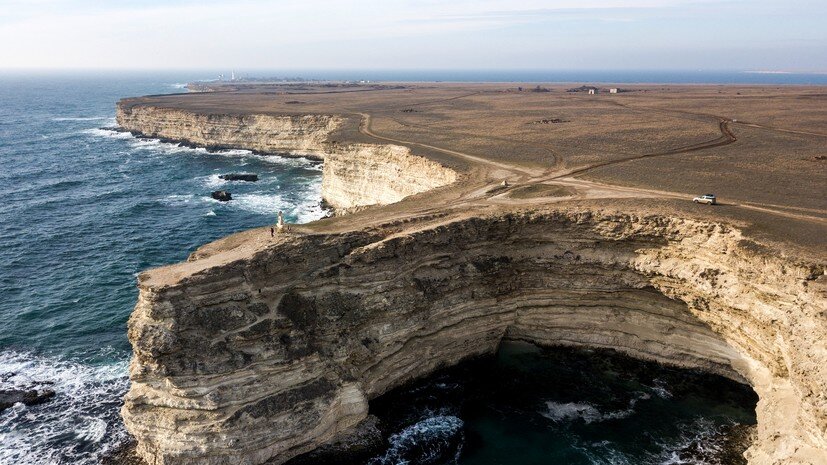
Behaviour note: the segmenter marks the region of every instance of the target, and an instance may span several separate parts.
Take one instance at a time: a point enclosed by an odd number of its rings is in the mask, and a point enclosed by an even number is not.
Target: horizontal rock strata
[[[454,171],[428,159],[411,154],[409,148],[395,145],[363,144],[340,144],[328,143],[329,134],[342,124],[342,118],[334,115],[256,115],[202,114],[176,109],[131,104],[128,99],[119,103],[117,109],[117,121],[120,127],[137,134],[217,149],[246,149],[273,154],[298,154],[324,160],[322,194],[327,203],[342,212],[370,205],[394,203],[408,196],[452,183],[458,178]]]
[[[204,114],[177,109],[131,104],[129,100],[123,100],[116,107],[116,120],[120,127],[146,136],[173,140],[206,147],[217,148],[247,149],[267,153],[279,153],[288,152],[319,157],[325,150],[325,143],[329,134],[342,123],[341,117],[330,115],[264,115]]]
[[[408,196],[456,182],[457,177],[454,171],[428,159],[411,154],[407,147],[395,145],[352,144],[336,147],[325,155],[325,162],[323,170],[322,195],[325,200],[339,210],[346,210],[369,205],[395,203]]]
[[[128,327],[134,355],[130,369],[132,384],[122,411],[127,427],[138,441],[138,453],[152,465],[280,463],[332,440],[367,417],[367,401],[397,386],[474,355],[492,353],[504,337],[540,344],[614,348],[638,357],[705,370],[750,383],[759,395],[757,440],[747,453],[752,464],[826,463],[827,406],[823,380],[827,379],[825,267],[777,257],[743,237],[738,230],[716,224],[662,217],[579,211],[543,211],[534,213],[489,215],[420,226],[410,232],[391,227],[330,234],[290,235],[248,255],[232,256],[233,251],[194,255],[193,261],[145,272],[139,278],[140,297]]]

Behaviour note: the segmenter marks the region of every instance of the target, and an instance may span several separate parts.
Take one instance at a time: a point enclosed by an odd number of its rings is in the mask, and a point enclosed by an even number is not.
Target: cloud
[[[635,0],[623,1],[591,0],[525,1],[485,0],[434,1],[427,0],[391,2],[314,0],[308,1],[192,1],[164,2],[159,0],[108,2],[57,0],[0,0],[0,43],[12,45],[0,47],[0,65],[8,67],[66,67],[187,68],[266,67],[270,68],[335,67],[397,67],[404,58],[409,66],[432,66],[436,63],[494,65],[498,62],[515,65],[513,54],[529,67],[532,55],[513,52],[516,47],[559,59],[584,42],[602,42],[605,49],[633,46],[642,50],[664,42],[664,24],[670,22],[695,26],[671,33],[668,41],[687,46],[708,28],[707,23],[729,17],[734,29],[747,20],[744,11],[780,10],[764,1],[752,2],[747,10],[740,0]],[[758,43],[763,40],[757,32],[753,36],[733,39]],[[727,16],[720,13],[738,7],[737,15]],[[489,49],[487,57],[476,49]],[[784,40],[783,34],[776,34],[775,40]]]

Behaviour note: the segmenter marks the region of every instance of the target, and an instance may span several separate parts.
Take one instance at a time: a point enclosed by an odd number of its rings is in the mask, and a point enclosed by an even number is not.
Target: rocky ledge
[[[827,464],[827,317],[827,278],[824,263],[787,257],[744,237],[741,231],[728,225],[674,217],[569,208],[493,213],[470,204],[458,210],[386,224],[346,222],[330,233],[323,227],[294,231],[260,241],[249,232],[198,249],[187,262],[145,272],[139,276],[139,299],[128,325],[134,356],[130,367],[131,387],[121,414],[137,443],[137,454],[151,465],[280,463],[335,441],[344,442],[367,417],[367,402],[395,387],[465,359],[495,351],[501,340],[522,340],[540,345],[612,348],[640,358],[717,373],[751,385],[759,395],[757,432],[747,455],[751,464]],[[323,196],[341,210],[386,203],[456,181],[457,173],[397,145],[335,144],[327,140],[342,119],[332,115],[211,115],[133,104],[127,100],[118,105],[118,122],[126,131],[217,148],[245,148],[270,153],[289,151],[324,158]]]
[[[534,212],[484,215],[410,226],[392,225],[335,234],[291,234],[240,257],[237,250],[194,254],[192,261],[146,272],[139,277],[140,297],[128,327],[135,354],[130,369],[132,384],[122,413],[127,426],[138,442],[138,453],[151,464],[258,464],[270,460],[278,464],[341,437],[366,418],[368,401],[399,385],[475,355],[492,353],[503,339],[530,341],[535,344],[613,348],[640,358],[717,373],[752,385],[759,396],[757,438],[747,453],[751,464],[825,462],[827,420],[825,326],[825,266],[779,257],[726,226],[698,221],[607,212],[542,210]]]

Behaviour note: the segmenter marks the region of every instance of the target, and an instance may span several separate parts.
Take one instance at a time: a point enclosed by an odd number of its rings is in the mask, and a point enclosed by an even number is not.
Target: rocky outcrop
[[[230,192],[223,190],[212,191],[211,196],[212,198],[219,201],[226,202],[232,200],[232,197]]]
[[[457,176],[454,171],[428,159],[412,154],[408,148],[394,145],[362,144],[340,144],[328,143],[329,134],[342,124],[342,118],[334,115],[304,115],[300,116],[203,114],[177,109],[134,104],[130,99],[120,101],[117,107],[117,120],[120,127],[136,134],[215,149],[228,148],[256,150],[262,153],[303,155],[325,160],[323,171],[322,195],[326,202],[341,212],[371,205],[395,203],[405,197],[455,182]]]
[[[219,179],[230,181],[238,181],[255,182],[259,179],[257,174],[251,173],[228,173],[230,174],[219,175]]]
[[[325,200],[338,210],[346,210],[369,205],[395,203],[408,196],[455,182],[457,177],[454,171],[428,159],[411,154],[407,147],[395,145],[351,144],[334,148],[325,155],[325,163],[323,168],[322,195]]]
[[[757,439],[747,453],[752,464],[826,462],[827,396],[823,388],[827,375],[825,266],[782,257],[743,237],[737,229],[717,224],[656,216],[554,210],[530,213],[480,215],[409,226],[397,225],[332,234],[284,234],[277,241],[240,253],[238,249],[195,253],[189,262],[146,272],[139,277],[140,298],[128,326],[134,353],[130,371],[132,383],[122,411],[128,429],[138,441],[138,453],[151,464],[258,464],[270,459],[279,463],[331,441],[367,417],[367,401],[401,384],[472,356],[493,352],[505,337],[539,344],[613,348],[641,358],[718,373],[751,384],[759,395]]]
[[[0,412],[19,403],[29,406],[41,404],[49,401],[55,396],[55,392],[51,389],[44,389],[0,389]]]

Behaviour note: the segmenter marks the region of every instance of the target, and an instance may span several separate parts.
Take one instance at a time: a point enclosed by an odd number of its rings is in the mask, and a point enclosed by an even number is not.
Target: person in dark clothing
[[[272,226],[270,229],[271,235],[271,237],[274,237],[274,229]]]

